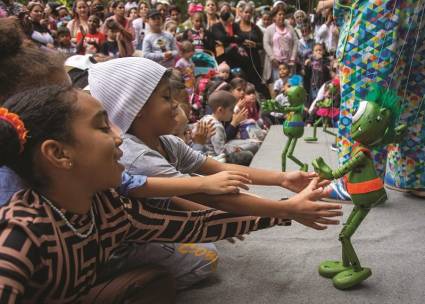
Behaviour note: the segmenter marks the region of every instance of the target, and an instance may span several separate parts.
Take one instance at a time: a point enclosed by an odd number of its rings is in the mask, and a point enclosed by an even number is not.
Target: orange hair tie
[[[28,132],[25,127],[23,122],[17,114],[11,113],[7,109],[2,107],[1,109],[0,107],[0,120],[2,120],[8,122],[16,131],[17,132],[20,144],[20,152],[18,153],[22,153],[24,149],[24,144],[25,144],[27,140],[27,136]]]

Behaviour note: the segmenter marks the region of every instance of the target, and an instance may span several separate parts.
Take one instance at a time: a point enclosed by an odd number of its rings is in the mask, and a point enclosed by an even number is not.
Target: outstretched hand
[[[317,177],[319,175],[318,174],[314,172],[293,171],[291,172],[285,172],[284,175],[283,182],[282,180],[281,186],[287,189],[296,193],[298,193],[304,189],[309,185],[313,178]],[[323,180],[318,183],[317,187],[324,187],[326,186],[331,182],[327,180]]]
[[[218,173],[204,177],[204,181],[201,187],[201,192],[214,195],[232,193],[239,194],[240,189],[249,190],[249,187],[245,184],[250,184],[253,182],[249,179],[249,175],[245,173],[234,171],[223,171]]]
[[[330,194],[323,188],[318,186],[319,182],[319,178],[316,176],[304,190],[283,203],[287,205],[287,210],[289,217],[303,225],[310,227],[317,230],[323,230],[327,228],[327,225],[335,225],[339,224],[339,220],[333,219],[342,215],[341,206],[340,204],[318,202],[316,201],[328,196]]]

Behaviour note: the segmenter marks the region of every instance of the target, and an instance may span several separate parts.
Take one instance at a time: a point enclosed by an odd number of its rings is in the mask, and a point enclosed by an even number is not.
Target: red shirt
[[[99,52],[102,44],[103,44],[106,39],[105,35],[104,34],[100,32],[96,32],[95,34],[87,33],[85,37],[84,36],[83,46],[83,50],[79,53],[82,54],[94,54]],[[80,31],[77,34],[76,38],[77,40],[77,44],[80,42],[83,37]]]

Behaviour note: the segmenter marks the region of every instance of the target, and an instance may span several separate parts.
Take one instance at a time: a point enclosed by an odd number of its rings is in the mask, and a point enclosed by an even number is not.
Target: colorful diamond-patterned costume
[[[397,89],[398,95],[402,97],[402,113],[400,120],[409,127],[407,137],[398,145],[391,145],[384,150],[374,151],[374,158],[378,172],[389,183],[399,188],[406,189],[425,189],[425,34],[425,0],[354,0],[350,6],[341,5],[341,0],[337,0],[334,9],[334,13],[341,30],[337,56],[340,61],[341,103],[338,136],[339,158],[342,165],[349,159],[353,143],[350,136],[351,120],[360,100],[364,99],[367,92],[367,83],[375,82],[384,86]]]

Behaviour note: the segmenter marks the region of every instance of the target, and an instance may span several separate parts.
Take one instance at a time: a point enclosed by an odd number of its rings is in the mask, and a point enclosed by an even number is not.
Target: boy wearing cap
[[[156,10],[150,10],[148,14],[148,23],[150,28],[150,32],[144,39],[142,52],[144,57],[152,60],[166,67],[173,67],[175,58],[178,54],[175,38],[169,33],[162,31],[161,27],[162,25],[162,20],[161,13]]]

